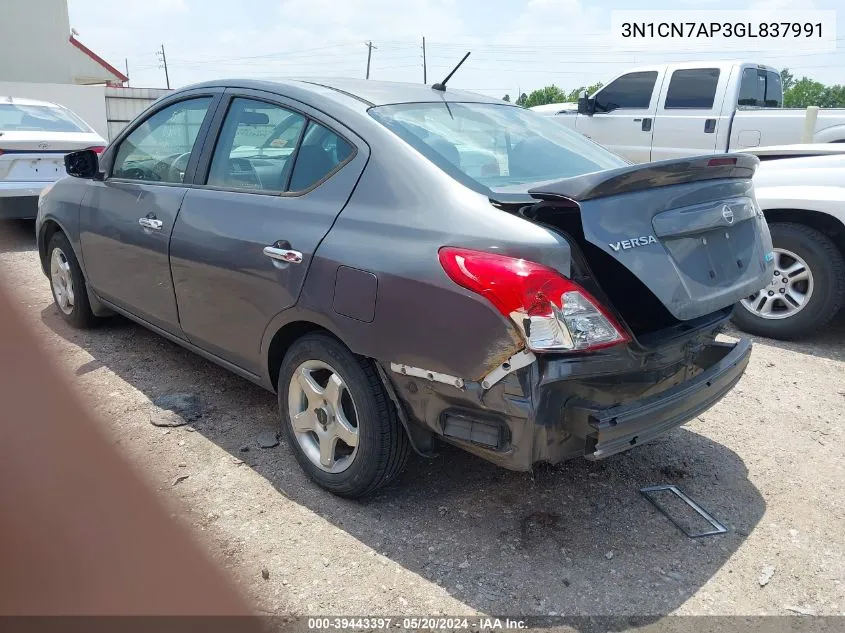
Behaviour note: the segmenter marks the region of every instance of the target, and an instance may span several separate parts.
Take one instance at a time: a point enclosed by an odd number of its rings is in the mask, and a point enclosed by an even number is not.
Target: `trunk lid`
[[[770,281],[773,271],[772,245],[767,225],[754,197],[751,179],[759,161],[755,157],[740,154],[690,158],[623,167],[542,184],[530,190],[530,194],[552,208],[559,202],[571,211],[573,204],[579,208],[584,240],[620,264],[638,279],[663,305],[675,319],[687,321],[721,310],[756,292]],[[597,280],[602,286],[611,272],[604,266],[604,280],[600,274]],[[610,295],[615,304],[620,302],[621,290]]]
[[[2,131],[0,135],[0,180],[33,182],[54,181],[65,174],[64,155],[70,152],[106,144],[97,133],[81,132],[13,131]]]

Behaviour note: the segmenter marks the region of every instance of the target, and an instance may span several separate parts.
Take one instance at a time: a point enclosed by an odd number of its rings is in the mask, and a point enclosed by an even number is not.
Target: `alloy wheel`
[[[317,360],[309,360],[300,364],[294,372],[288,388],[288,409],[294,433],[299,444],[308,459],[321,470],[332,473],[342,472],[351,466],[357,454],[359,441],[358,414],[346,383],[337,371],[325,362]]]
[[[59,248],[55,248],[52,252],[50,266],[51,275],[50,276],[51,284],[55,299],[59,308],[64,314],[69,315],[73,312],[75,298],[73,280],[70,264],[64,252]]]
[[[784,319],[794,316],[806,306],[812,296],[814,286],[812,272],[806,262],[794,252],[780,248],[774,248],[775,268],[772,281],[760,291],[741,301],[742,306],[756,316],[765,319]]]

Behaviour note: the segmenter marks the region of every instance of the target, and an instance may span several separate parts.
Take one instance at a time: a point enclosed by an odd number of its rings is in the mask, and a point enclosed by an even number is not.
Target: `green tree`
[[[526,103],[529,96],[525,93],[521,93],[517,99],[516,101],[516,105],[526,107]]]
[[[581,91],[586,91],[588,95],[592,95],[601,88],[604,84],[602,82],[598,82],[589,86],[581,86],[569,92],[565,101],[570,102],[576,102],[578,99]]]
[[[794,75],[790,72],[788,68],[783,68],[780,72],[782,87],[784,94],[795,84],[795,80]]]
[[[503,101],[508,102],[510,102],[511,99],[509,94],[505,94],[503,98]]]
[[[784,91],[784,107],[803,108],[810,106],[817,106],[823,108],[840,108],[845,107],[845,86],[839,84],[828,86],[804,76],[799,80],[795,80],[791,73],[786,69],[782,69],[781,74]]]
[[[566,100],[566,93],[554,84],[533,91],[528,95],[524,107],[532,107],[545,104],[562,102]]]
[[[821,106],[823,98],[827,89],[824,84],[806,77],[802,77],[802,79],[795,82],[784,94],[784,106],[789,107],[804,108],[811,105]]]
[[[822,107],[830,107],[841,108],[845,107],[845,86],[839,84],[827,87],[823,99],[823,103]]]

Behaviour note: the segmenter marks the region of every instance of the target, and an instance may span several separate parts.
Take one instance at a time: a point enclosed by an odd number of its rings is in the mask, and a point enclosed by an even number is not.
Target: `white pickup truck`
[[[783,96],[780,73],[773,67],[736,61],[714,62],[709,61],[647,66],[634,69],[619,76],[591,96],[582,94],[576,115],[556,107],[544,112],[616,153],[638,163],[701,154],[740,151],[747,148],[805,142],[824,143],[845,141],[845,109],[821,109],[811,130],[811,138],[804,138],[808,110],[782,108]]]

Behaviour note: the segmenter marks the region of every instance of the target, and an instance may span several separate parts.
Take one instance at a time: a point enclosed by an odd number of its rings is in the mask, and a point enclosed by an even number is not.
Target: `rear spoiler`
[[[715,156],[711,155],[667,160],[624,167],[591,173],[542,184],[529,190],[530,196],[540,199],[552,199],[563,198],[576,201],[605,197],[651,188],[706,180],[732,178],[751,179],[760,161],[757,157],[747,154],[736,153]]]

